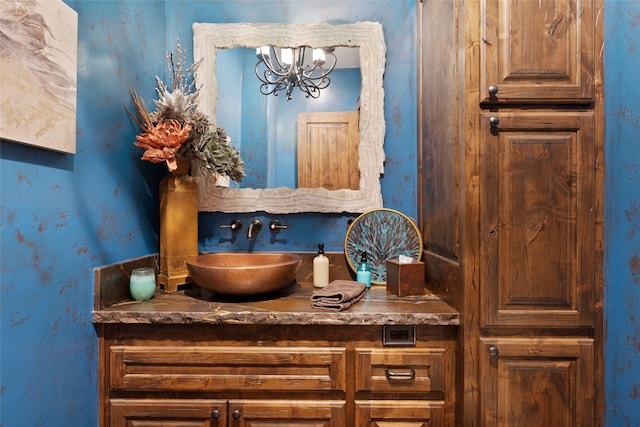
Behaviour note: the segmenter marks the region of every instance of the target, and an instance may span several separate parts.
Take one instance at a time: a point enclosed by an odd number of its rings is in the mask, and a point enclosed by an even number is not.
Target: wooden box
[[[386,264],[387,280],[387,290],[393,294],[399,296],[404,296],[421,295],[425,294],[425,266],[424,262],[417,261],[402,264],[395,260],[388,260]]]

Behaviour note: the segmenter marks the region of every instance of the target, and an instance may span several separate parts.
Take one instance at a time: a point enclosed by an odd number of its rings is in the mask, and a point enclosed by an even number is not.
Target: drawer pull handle
[[[415,370],[411,369],[407,372],[401,372],[393,371],[390,369],[386,369],[385,372],[386,375],[389,380],[411,380],[415,379]]]

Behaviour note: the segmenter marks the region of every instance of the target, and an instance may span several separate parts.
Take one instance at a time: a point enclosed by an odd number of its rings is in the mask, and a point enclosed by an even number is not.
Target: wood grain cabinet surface
[[[459,340],[457,419],[459,426],[514,427],[580,427],[603,426],[603,212],[604,172],[603,153],[604,121],[602,48],[603,44],[603,0],[476,0],[420,1],[419,6],[420,37],[419,132],[419,221],[423,236],[428,288],[463,314]]]
[[[132,426],[228,426],[232,427],[315,426],[338,427],[391,425],[453,427],[455,423],[455,327],[416,326],[416,343],[412,346],[384,346],[382,326],[217,325],[140,325],[110,324],[102,326],[101,365],[102,425],[111,427]]]
[[[429,427],[445,425],[445,412],[443,403],[435,401],[407,400],[374,400],[372,401],[356,401],[356,426],[362,426],[381,427],[385,426],[394,427]]]
[[[115,390],[153,390],[157,391],[184,390],[202,391],[221,390],[261,390],[342,391],[346,391],[346,348],[315,348],[304,347],[284,348],[280,347],[194,346],[178,346],[167,343],[166,345],[144,346],[145,345],[109,346],[110,374],[110,389]]]
[[[445,348],[411,349],[366,349],[356,348],[355,352],[356,356],[356,390],[361,391],[401,393],[406,392],[430,394],[436,394],[440,399],[444,399],[444,391],[443,371],[446,361]]]
[[[480,70],[479,81],[480,102],[509,103],[592,103],[595,96],[595,60],[596,56],[595,31],[596,11],[593,0],[526,1],[514,0],[482,0],[480,7]]]
[[[480,364],[483,398],[481,426],[515,426],[528,425],[535,419],[536,425],[559,426],[585,426],[592,425],[594,421],[594,404],[593,339],[585,338],[481,338]]]
[[[479,180],[481,217],[480,222],[480,304],[482,326],[588,327],[594,326],[595,198],[595,138],[594,115],[592,111],[536,111],[482,112],[480,119],[480,172]]]
[[[113,399],[110,404],[111,426],[148,426],[195,427],[200,426],[204,427],[241,426],[264,427],[283,426],[336,427],[345,425],[344,401],[307,400],[294,402],[287,400],[262,400],[258,399],[244,400],[173,399]]]

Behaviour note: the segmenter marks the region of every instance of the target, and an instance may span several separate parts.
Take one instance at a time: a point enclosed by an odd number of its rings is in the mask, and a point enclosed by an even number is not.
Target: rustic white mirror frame
[[[235,213],[262,211],[281,214],[307,212],[337,213],[341,212],[358,213],[383,206],[379,177],[384,173],[384,139],[385,131],[383,79],[386,49],[381,23],[362,22],[350,24],[256,24],[240,23],[232,24],[193,23],[194,63],[202,61],[195,74],[196,83],[200,89],[199,104],[201,111],[209,116],[215,123],[218,85],[216,74],[217,49],[240,47],[254,48],[265,45],[285,47],[304,46],[342,46],[359,48],[362,81],[360,103],[359,135],[360,139],[359,152],[360,188],[356,190],[343,189],[330,191],[322,188],[304,188],[236,189],[218,186],[199,171],[195,172],[199,190],[199,211]]]

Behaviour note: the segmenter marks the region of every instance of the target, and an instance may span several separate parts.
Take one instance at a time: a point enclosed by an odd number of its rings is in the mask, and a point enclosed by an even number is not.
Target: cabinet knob
[[[490,126],[492,127],[496,127],[498,126],[500,121],[498,117],[494,116],[491,116],[489,119]]]
[[[499,352],[497,347],[495,346],[490,346],[489,349],[489,355],[493,357],[494,357],[498,356]]]
[[[489,85],[488,91],[491,96],[496,96],[499,90],[497,86],[493,85],[491,85],[490,87]]]
[[[240,414],[241,416],[240,410],[236,409],[232,412],[232,418],[236,420],[240,419]]]
[[[219,419],[220,413],[219,414],[219,410],[216,409],[211,412],[211,418],[214,419]]]

